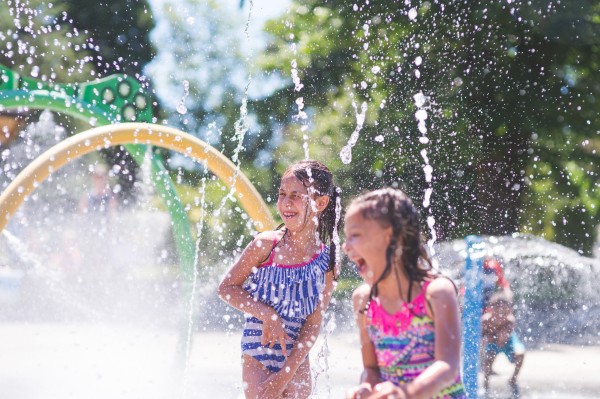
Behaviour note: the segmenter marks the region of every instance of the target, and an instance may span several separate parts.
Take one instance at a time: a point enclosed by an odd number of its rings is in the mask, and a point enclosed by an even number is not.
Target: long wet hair
[[[318,161],[314,160],[303,160],[292,165],[285,171],[282,177],[293,175],[307,188],[312,200],[312,195],[321,196],[329,196],[329,202],[327,206],[318,216],[318,221],[317,232],[321,241],[329,245],[329,260],[328,271],[334,271],[337,275],[336,268],[339,257],[339,240],[337,236],[338,226],[341,220],[341,204],[340,197],[341,189],[334,184],[332,172],[325,165]],[[339,212],[335,211],[339,205]],[[311,206],[309,202],[306,206]]]
[[[404,273],[409,281],[409,290],[407,294],[407,303],[411,302],[413,283],[420,283],[427,279],[435,276],[431,260],[428,254],[422,237],[418,211],[409,197],[400,189],[385,188],[364,193],[352,201],[348,208],[358,209],[363,218],[376,221],[384,228],[392,226],[392,236],[386,251],[386,265],[383,272],[371,288],[370,298],[377,296],[377,285],[393,272],[400,288],[399,274]]]

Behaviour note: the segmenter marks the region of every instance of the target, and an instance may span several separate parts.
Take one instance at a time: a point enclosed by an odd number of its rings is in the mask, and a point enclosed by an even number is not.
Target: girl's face
[[[382,227],[380,223],[374,220],[364,218],[361,211],[355,207],[350,207],[346,215],[344,228],[345,236],[345,241],[343,245],[343,250],[348,256],[357,266],[359,274],[367,284],[372,285],[380,277],[384,270],[386,264],[385,253],[391,239],[392,233],[392,227]]]
[[[312,200],[309,194],[309,189],[297,178],[292,173],[282,178],[279,190],[277,205],[277,209],[284,223],[289,230],[294,232],[299,231],[308,226],[316,226],[316,217],[318,213],[324,210],[328,203],[329,196],[321,196],[317,197]]]

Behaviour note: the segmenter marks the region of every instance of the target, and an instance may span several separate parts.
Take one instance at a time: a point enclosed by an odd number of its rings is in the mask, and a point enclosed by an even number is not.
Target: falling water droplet
[[[188,109],[185,105],[185,100],[189,94],[189,81],[185,80],[181,83],[183,83],[184,93],[181,99],[176,108],[177,112],[182,115],[186,114]]]
[[[416,8],[411,8],[408,13],[408,18],[412,21],[416,20],[418,13]]]

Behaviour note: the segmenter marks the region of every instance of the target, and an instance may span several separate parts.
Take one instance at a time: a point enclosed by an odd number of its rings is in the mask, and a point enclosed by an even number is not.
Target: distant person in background
[[[509,283],[504,274],[503,268],[498,260],[491,258],[484,259],[483,268],[483,309],[485,314],[490,300],[493,295],[498,292],[502,292],[508,300],[512,302],[513,294],[510,288]]]
[[[510,362],[514,364],[514,370],[509,382],[513,399],[519,398],[520,394],[517,382],[517,378],[523,362],[525,349],[515,332],[516,320],[512,311],[512,301],[502,292],[497,292],[489,298],[488,305],[486,310],[482,317],[482,333],[484,340],[484,362],[483,366],[484,374],[484,388],[487,396],[489,389],[489,380],[492,373],[492,366],[494,361],[499,353],[504,353]]]
[[[118,251],[114,241],[121,237],[116,232],[117,223],[115,223],[118,202],[111,186],[109,175],[109,169],[104,163],[96,163],[90,170],[90,183],[87,187],[87,191],[82,195],[79,205],[80,214],[84,217],[77,217],[77,226],[85,267],[81,269],[79,275],[87,289],[94,289],[97,295],[104,295],[106,284],[114,284],[115,276],[124,272],[123,266],[125,257],[120,255],[127,252]]]
[[[103,214],[108,215],[116,210],[117,202],[109,183],[108,174],[108,168],[103,164],[95,164],[91,177],[92,178],[90,191],[80,200],[80,211],[86,214]]]
[[[515,331],[516,321],[512,308],[513,300],[513,293],[505,276],[503,266],[496,258],[486,258],[483,264],[483,272],[482,339],[484,378],[484,389],[488,392],[490,376],[493,374],[492,365],[498,353],[503,352],[511,363],[515,364],[515,370],[509,382],[513,398],[519,398],[519,390],[516,378],[521,368],[524,356],[525,348]]]
[[[59,237],[57,237],[58,241],[59,251],[54,251],[50,257],[50,264],[58,270],[64,279],[71,279],[78,276],[84,263],[84,255],[81,250],[78,238],[77,231],[68,227],[63,230]]]

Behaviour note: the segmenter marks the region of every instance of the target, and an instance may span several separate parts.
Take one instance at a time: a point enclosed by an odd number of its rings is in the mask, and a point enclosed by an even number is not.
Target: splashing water
[[[346,146],[344,146],[340,152],[340,158],[344,164],[350,164],[352,160],[352,149],[356,144],[358,140],[360,131],[362,130],[365,120],[366,112],[368,107],[366,102],[362,103],[360,112],[358,112],[357,107],[355,101],[352,104],[355,110],[356,119],[357,125],[355,129],[351,135]]]
[[[235,201],[234,195],[236,191],[235,186],[240,173],[241,163],[239,156],[243,148],[244,138],[249,128],[247,117],[247,98],[248,88],[251,82],[249,81],[244,94],[240,108],[240,117],[235,124],[235,134],[232,139],[232,141],[237,141],[237,145],[231,159],[236,165],[232,179],[231,188],[221,201],[218,207],[214,212],[215,216],[220,215],[224,208],[228,200],[231,201]]]
[[[428,246],[432,254],[434,254],[434,244],[438,238],[434,227],[435,225],[435,219],[431,214],[430,202],[433,191],[432,183],[433,175],[433,167],[429,161],[428,152],[425,148],[420,151],[420,154],[424,161],[423,170],[425,176],[425,180],[428,186],[424,192],[423,207],[429,211],[429,215],[427,218],[427,223],[431,237],[428,241]],[[417,109],[415,113],[415,117],[417,121],[417,126],[421,136],[419,139],[420,143],[424,145],[428,145],[430,141],[427,135],[428,130],[427,128],[426,121],[428,117],[427,109],[429,106],[430,101],[428,96],[424,95],[422,91],[421,91],[413,96],[414,102]],[[422,61],[421,57],[417,57],[415,64],[420,66]]]
[[[47,262],[43,262],[37,254],[33,252],[25,242],[18,237],[6,230],[2,230],[2,235],[8,241],[8,247],[28,269],[25,275],[21,276],[21,280],[26,276],[45,281],[44,288],[47,289],[50,295],[46,300],[51,300],[55,302],[64,309],[69,309],[74,310],[81,314],[85,314],[89,318],[93,320],[100,320],[102,317],[101,313],[92,306],[87,305],[85,302],[78,300],[77,296],[67,290],[65,286],[62,284],[63,276],[60,271],[47,266]]]
[[[200,192],[200,204],[201,216],[199,221],[196,226],[198,234],[195,244],[195,252],[193,266],[193,271],[191,292],[189,296],[188,321],[187,330],[187,337],[185,347],[185,365],[183,375],[183,381],[181,391],[181,397],[185,398],[187,394],[189,376],[190,360],[192,341],[195,312],[195,300],[197,292],[201,265],[199,265],[199,261],[201,250],[202,234],[204,227],[206,204],[206,177],[202,177]],[[206,160],[203,164],[205,176],[208,172]]]
[[[176,107],[176,110],[179,114],[184,115],[186,114],[188,110],[185,104],[185,101],[189,94],[189,80],[185,80],[182,82],[184,91],[183,95],[178,104]]]
[[[244,30],[244,33],[247,39],[250,39],[250,32],[249,34],[250,24],[251,20],[252,12],[254,5],[253,0],[249,0],[249,5],[250,3],[248,15]]]
[[[239,157],[244,148],[244,138],[249,129],[248,114],[247,104],[248,100],[248,93],[252,80],[252,76],[249,72],[247,83],[245,87],[240,108],[240,118],[234,123],[235,133],[231,140],[238,142],[231,159],[236,166],[232,180],[231,188],[225,197],[221,201],[214,213],[216,216],[220,215],[228,200],[234,201],[235,185],[240,172],[241,164]],[[253,7],[253,3],[251,0],[250,4],[246,26],[246,34],[248,31]],[[250,39],[249,34],[246,39]]]
[[[576,251],[534,236],[514,234],[510,236],[493,236],[483,237],[484,254],[498,259],[504,267],[504,272],[514,294],[514,306],[517,317],[518,330],[528,346],[534,346],[549,343],[596,345],[600,344],[600,323],[600,299],[597,288],[600,283],[600,260],[580,256]],[[464,262],[466,255],[466,245],[463,239],[436,244],[437,256],[441,264],[453,279],[460,280],[464,272]]]
[[[331,397],[331,384],[329,374],[328,372],[330,368],[329,365],[330,350],[328,340],[331,335],[335,330],[337,326],[335,318],[335,313],[331,312],[330,319],[325,324],[322,336],[322,345],[317,355],[317,363],[313,369],[314,373],[314,380],[313,391],[311,394],[311,398],[319,398],[322,393],[318,392],[317,388],[320,376],[324,375],[326,380],[325,383],[327,391],[327,397]]]
[[[305,106],[303,97],[298,97],[295,102],[298,108],[298,112],[293,118],[301,122],[301,131],[303,134],[303,147],[305,159],[309,159],[309,153],[308,136],[305,132],[309,129],[307,124],[308,118],[307,114],[304,110]],[[296,92],[300,92],[304,86],[301,82],[300,78],[298,74],[297,63],[296,59],[291,60],[291,74],[292,80],[294,84],[294,89]],[[292,49],[295,56],[297,52],[296,44],[292,42]]]

